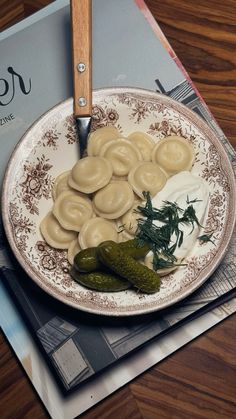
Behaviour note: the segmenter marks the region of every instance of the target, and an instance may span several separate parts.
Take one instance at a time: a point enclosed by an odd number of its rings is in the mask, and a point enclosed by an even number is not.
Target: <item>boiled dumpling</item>
[[[68,249],[67,258],[70,264],[73,265],[74,261],[74,258],[76,255],[81,249],[81,248],[78,241],[78,237],[75,238],[70,244]]]
[[[106,158],[102,157],[85,157],[78,161],[74,166],[69,177],[68,182],[71,187],[79,191],[86,193],[92,193],[105,186],[110,180],[112,176],[112,166],[110,162]]]
[[[181,171],[190,170],[193,164],[194,160],[194,151],[193,147],[190,142],[186,139],[182,137],[176,136],[169,136],[159,142],[154,148],[152,152],[152,161],[160,165],[168,174],[172,175],[180,172]]]
[[[131,240],[135,237],[133,235],[128,233],[121,224],[118,223],[118,242],[124,242],[130,240]]]
[[[133,132],[127,137],[129,141],[130,141],[136,146],[137,146],[141,153],[143,161],[151,161],[151,154],[155,144],[151,137],[145,133],[141,132]]]
[[[69,231],[64,229],[59,223],[52,213],[50,211],[42,221],[40,225],[40,230],[44,239],[50,246],[55,248],[58,249],[68,249],[72,240],[73,240],[77,237],[77,233],[74,231]]]
[[[167,176],[161,168],[157,164],[150,162],[139,162],[132,168],[128,176],[128,180],[134,191],[139,197],[143,198],[143,191],[149,191],[151,196],[155,196],[157,192],[161,190],[165,184],[167,180]]]
[[[73,189],[69,186],[68,182],[68,178],[70,173],[70,171],[66,171],[57,176],[57,177],[55,180],[52,191],[52,195],[54,200],[54,202],[61,192],[68,191],[72,191]]]
[[[79,243],[82,249],[97,246],[104,241],[111,240],[117,242],[118,240],[118,235],[117,228],[115,222],[98,217],[96,217],[87,221],[83,226],[80,232],[79,237]]]
[[[88,156],[98,156],[102,146],[108,142],[112,140],[116,139],[120,137],[119,131],[113,126],[107,126],[98,129],[90,134],[88,140],[87,152]]]
[[[121,224],[123,228],[129,235],[133,236],[136,234],[138,226],[138,218],[139,220],[142,216],[141,214],[137,209],[137,207],[142,205],[142,201],[140,200],[138,201],[135,202],[135,203],[130,210],[129,210],[122,216],[121,220]]]
[[[112,163],[113,171],[114,175],[119,176],[126,176],[135,163],[142,160],[142,155],[138,148],[132,144],[129,140],[120,138],[119,139],[111,141],[103,146],[100,151],[100,155],[108,159]]]
[[[52,211],[54,215],[63,228],[79,232],[84,222],[91,218],[93,214],[92,204],[89,198],[75,192],[65,191],[60,194],[56,200],[53,207]]]
[[[102,217],[109,219],[115,219],[121,216],[125,213],[132,207],[134,200],[134,194],[131,187],[127,181],[113,181],[96,193],[93,199],[94,211]]]

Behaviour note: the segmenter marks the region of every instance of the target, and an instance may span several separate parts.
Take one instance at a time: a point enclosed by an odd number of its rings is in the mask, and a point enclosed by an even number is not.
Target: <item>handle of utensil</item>
[[[73,68],[74,112],[74,116],[91,116],[92,112],[92,53],[91,49],[92,43],[92,7],[91,0],[71,0],[71,15],[72,37],[72,58]]]

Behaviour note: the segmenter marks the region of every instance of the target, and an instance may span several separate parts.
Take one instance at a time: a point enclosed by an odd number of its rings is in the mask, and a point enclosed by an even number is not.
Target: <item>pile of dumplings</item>
[[[40,231],[47,244],[55,249],[68,249],[68,260],[72,265],[74,256],[82,249],[99,245],[102,241],[111,240],[118,242],[133,238],[137,229],[137,219],[141,217],[135,210],[143,201],[143,191],[149,191],[153,198],[164,186],[169,177],[181,171],[191,169],[194,159],[194,151],[192,145],[184,137],[172,136],[166,137],[155,144],[151,137],[142,132],[134,132],[124,139],[114,126],[100,128],[89,135],[86,157],[80,159],[71,170],[60,174],[55,180],[52,193],[54,203],[51,210],[42,221],[40,225]]]

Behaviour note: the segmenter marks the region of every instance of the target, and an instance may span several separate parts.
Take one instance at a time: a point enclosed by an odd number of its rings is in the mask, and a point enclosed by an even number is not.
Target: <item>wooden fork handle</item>
[[[92,50],[91,52],[92,44],[92,7],[91,0],[71,0],[70,4],[71,8],[72,43],[73,82],[74,110],[74,116],[91,116],[92,112]]]

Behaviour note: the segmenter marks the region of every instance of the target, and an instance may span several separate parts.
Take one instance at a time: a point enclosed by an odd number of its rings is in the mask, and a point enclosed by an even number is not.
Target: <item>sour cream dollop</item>
[[[153,208],[160,208],[164,205],[164,201],[175,202],[180,208],[184,210],[191,204],[195,210],[197,218],[201,226],[204,226],[204,223],[207,213],[209,201],[209,196],[210,192],[207,183],[201,178],[192,174],[188,171],[184,171],[175,175],[168,179],[163,189],[159,192],[156,195],[152,200],[152,204]],[[200,227],[194,222],[194,230],[191,225],[181,224],[180,227],[184,234],[183,238],[183,242],[181,246],[176,248],[174,254],[177,259],[183,259],[191,252],[196,242],[200,232]],[[150,256],[152,259],[152,252],[148,252],[147,258],[150,262]],[[158,221],[154,221],[154,224],[159,226],[162,224]]]

